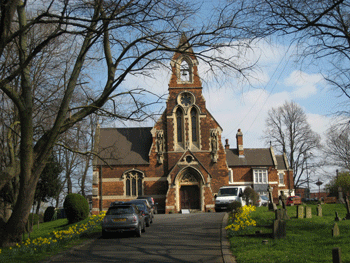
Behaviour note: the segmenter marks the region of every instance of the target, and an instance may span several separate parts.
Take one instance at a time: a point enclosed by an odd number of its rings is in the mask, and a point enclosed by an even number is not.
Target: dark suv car
[[[102,222],[102,237],[105,238],[108,234],[112,233],[129,232],[134,232],[137,237],[141,237],[141,232],[145,232],[145,215],[144,211],[139,210],[136,205],[132,204],[128,204],[120,203],[122,204],[117,204],[110,206]]]
[[[153,224],[153,215],[151,207],[147,205],[149,204],[144,200],[140,199],[141,200],[135,199],[137,200],[132,200],[124,203],[127,204],[133,204],[137,206],[139,210],[140,210],[144,211],[145,215],[145,219],[146,227],[149,227],[152,222]]]
[[[137,199],[144,199],[148,200],[149,204],[150,203],[152,210],[153,214],[157,214],[157,203],[155,203],[153,197],[143,196],[138,196]]]

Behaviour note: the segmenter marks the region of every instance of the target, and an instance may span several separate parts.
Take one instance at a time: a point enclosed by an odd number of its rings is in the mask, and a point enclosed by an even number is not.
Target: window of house
[[[125,192],[126,196],[138,196],[143,195],[143,177],[141,173],[136,171],[132,171],[134,172],[128,172],[125,176]]]
[[[279,184],[284,184],[284,173],[279,173]]]
[[[264,184],[268,183],[268,174],[266,169],[255,169],[254,172],[254,183],[257,184]]]
[[[192,140],[193,142],[197,142],[198,139],[196,138],[198,137],[197,134],[197,112],[195,108],[192,108],[191,111],[191,120],[192,136]]]

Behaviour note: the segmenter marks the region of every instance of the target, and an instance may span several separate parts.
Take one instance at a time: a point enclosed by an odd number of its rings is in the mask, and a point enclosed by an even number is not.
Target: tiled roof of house
[[[270,149],[268,148],[256,148],[252,149],[246,148],[244,150],[244,157],[239,157],[238,154],[238,150],[236,149],[230,149],[226,150],[226,157],[227,163],[229,167],[238,166],[272,166],[274,165]]]
[[[98,145],[98,149],[96,149],[100,158],[95,157],[95,165],[116,165],[135,165],[149,164],[149,154],[152,143],[151,127],[147,127],[145,128],[102,128],[99,130]]]
[[[280,170],[287,170],[287,166],[286,166],[283,155],[276,155],[277,165],[277,169]]]

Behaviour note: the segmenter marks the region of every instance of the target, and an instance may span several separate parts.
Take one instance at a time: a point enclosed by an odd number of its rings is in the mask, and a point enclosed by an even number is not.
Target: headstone
[[[280,209],[276,210],[275,211],[275,220],[282,220],[282,210]]]
[[[287,210],[282,208],[280,209],[275,210],[275,220],[286,220],[290,219],[287,213]]]
[[[305,209],[305,218],[312,218],[312,211],[311,207],[306,206]]]
[[[298,219],[303,218],[304,218],[304,207],[299,205],[298,205],[296,209],[297,209],[297,217]]]
[[[318,204],[317,207],[317,216],[322,217],[322,208],[321,204]]]
[[[341,219],[338,214],[337,210],[335,213],[335,221],[341,221]]]
[[[341,252],[340,247],[335,247],[337,248],[333,248],[332,251],[332,259],[333,261],[331,262],[336,263],[341,263]]]
[[[273,225],[273,238],[278,239],[278,238],[282,238],[286,237],[286,221],[282,220],[274,220]]]
[[[275,211],[277,209],[277,208],[274,203],[273,202],[273,195],[272,197],[273,188],[269,186],[267,189],[269,194],[269,202],[268,207],[270,211]],[[274,208],[276,207],[276,209]]]
[[[272,207],[273,211],[276,211],[277,209],[277,205],[274,203],[272,203]]]
[[[279,196],[279,200],[281,201],[283,209],[286,209],[286,205],[287,197],[284,193],[284,191],[279,192],[282,194]]]
[[[350,219],[350,209],[348,196],[346,196],[345,199],[345,203],[347,211],[347,214],[345,218],[348,219]]]
[[[342,187],[339,186],[338,189],[338,203],[340,203],[344,204],[345,202],[343,196]]]
[[[338,223],[334,223],[332,230],[332,237],[339,236],[340,234],[339,228],[337,224]]]

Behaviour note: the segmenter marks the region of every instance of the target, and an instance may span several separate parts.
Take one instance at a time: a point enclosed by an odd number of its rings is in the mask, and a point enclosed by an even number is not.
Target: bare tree
[[[311,63],[315,65],[320,65],[319,70],[340,95],[344,95],[348,99],[350,99],[350,36],[349,32],[350,22],[350,0],[324,0],[320,1],[308,0],[267,0],[247,1],[243,0],[241,1],[245,6],[246,17],[245,22],[252,35],[264,38],[270,36],[274,36],[280,39],[284,36],[286,40],[296,45],[300,64],[308,67]],[[346,109],[343,111],[337,113],[345,113],[349,116],[350,112]]]
[[[201,22],[198,18],[199,5],[192,1],[174,0],[130,0],[112,1],[98,0],[86,1],[80,0],[72,1],[40,0],[27,2],[18,0],[10,1],[1,1],[0,34],[0,89],[7,97],[16,113],[20,138],[18,157],[2,171],[0,177],[0,189],[16,176],[19,176],[19,189],[18,198],[8,222],[0,221],[0,246],[10,246],[20,241],[33,201],[36,185],[54,147],[62,135],[91,114],[104,114],[121,120],[132,119],[139,120],[148,116],[144,108],[151,102],[143,100],[143,94],[153,92],[145,87],[125,87],[123,81],[130,75],[150,75],[152,71],[169,58],[174,51],[185,53],[194,48],[197,58],[209,64],[212,69],[232,69],[243,74],[245,69],[235,64],[235,57],[211,57],[207,51],[228,47],[240,46],[238,40],[245,38],[239,16],[243,9],[237,4],[234,8],[218,5],[216,10],[212,10],[211,15]],[[35,61],[43,61],[50,57],[60,58],[61,63],[56,67],[43,72],[47,80],[38,90],[35,84]],[[177,45],[180,33],[186,31],[189,40]],[[73,100],[76,93],[87,94],[79,103]],[[125,101],[133,102],[133,106],[129,104],[127,112],[122,106]],[[87,89],[94,90],[93,96],[83,91]],[[30,42],[30,36],[41,36]],[[40,30],[48,24],[50,29]],[[38,31],[42,34],[32,34]]]
[[[326,142],[324,148],[325,159],[328,165],[335,165],[347,171],[350,171],[350,133],[348,125],[344,127],[340,126],[339,124],[328,129],[326,136]]]
[[[310,126],[307,121],[306,114],[300,106],[294,102],[290,102],[286,101],[282,106],[269,110],[266,122],[265,138],[266,142],[270,142],[276,149],[279,153],[286,153],[289,162],[289,166],[293,169],[294,187],[297,188],[306,182],[306,178],[301,177],[305,175],[305,169],[313,167],[311,161],[315,156],[309,153],[312,151],[320,148],[320,136],[311,130]]]

